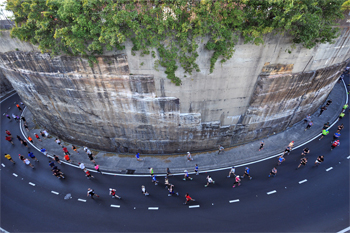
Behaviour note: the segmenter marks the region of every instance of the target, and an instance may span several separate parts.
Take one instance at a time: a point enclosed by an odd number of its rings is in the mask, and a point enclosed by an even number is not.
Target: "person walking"
[[[55,162],[58,162],[56,163],[61,164],[61,162],[58,156],[57,155],[53,155]]]
[[[327,129],[323,129],[322,132],[322,134],[320,138],[318,139],[320,140],[324,137],[328,135],[329,134],[329,130]]]
[[[41,148],[40,152],[41,150],[41,154],[42,153],[46,156],[48,157],[47,152],[45,148]]]
[[[311,128],[313,124],[313,121],[310,121],[307,125],[305,129],[305,131]]]
[[[25,158],[23,161],[25,164],[33,168],[35,167],[30,163],[29,159]]]
[[[278,164],[278,166],[282,164],[283,161],[284,163],[285,159],[282,154],[280,157],[279,155],[278,162],[277,166]]]
[[[37,135],[39,134],[34,133],[34,137],[35,136],[37,140],[41,142],[41,140],[39,136]]]
[[[61,143],[61,141],[57,138],[56,137],[55,141],[59,146]]]
[[[142,194],[146,196],[150,195],[149,194],[146,190],[145,186],[143,184],[141,187]]]
[[[309,113],[304,119],[304,123],[308,123],[311,119],[311,115]]]
[[[110,194],[112,198],[116,198],[121,199],[121,197],[116,194],[116,189],[109,188],[109,196]]]
[[[87,196],[90,196],[93,200],[95,195],[97,197],[98,197],[100,196],[96,194],[93,189],[89,188],[88,187]]]
[[[183,180],[186,181],[187,179],[191,180],[194,178],[189,177],[188,171],[186,170],[184,170],[184,176]]]
[[[341,135],[339,131],[338,130],[335,134],[334,132],[333,139],[331,142],[332,143],[337,140],[338,140]]]
[[[338,146],[340,146],[340,142],[341,141],[337,140],[333,142],[331,146],[331,150],[332,150]]]
[[[322,154],[320,157],[319,155],[315,162],[314,166],[318,166],[320,164],[324,161],[324,157]]]
[[[296,169],[299,169],[301,165],[305,166],[307,164],[308,160],[309,159],[305,157],[303,158],[302,158],[300,163]]]
[[[67,148],[63,146],[62,145],[62,150],[63,150],[65,155],[70,155],[70,154]]]
[[[210,183],[211,184],[214,184],[216,182],[211,178],[212,177],[208,175],[206,178],[207,180],[207,184],[203,186],[205,187],[208,187]]]
[[[185,203],[182,204],[186,205],[188,202],[192,201],[195,201],[195,199],[191,198],[187,192],[185,195],[186,200]]]
[[[195,165],[195,169],[194,172],[195,170],[196,175],[199,175],[198,168],[198,164]]]
[[[260,152],[264,147],[264,141],[261,141],[259,149]]]
[[[12,144],[14,145],[13,140],[12,142],[12,137],[7,135],[5,136],[5,140],[6,140]]]
[[[10,154],[6,154],[6,152],[4,157],[10,161],[14,164],[16,163],[12,158]]]
[[[22,140],[21,143],[22,144],[26,147],[29,148],[27,143],[26,140]]]
[[[28,154],[29,157],[38,162],[39,162],[39,161],[32,152],[29,151]]]
[[[96,171],[102,174],[102,173],[99,168],[99,165],[95,165],[94,167]]]
[[[193,159],[190,152],[187,152],[187,162],[194,160]]]
[[[232,175],[236,176],[235,173],[235,168],[236,167],[232,166],[227,177],[228,178],[232,177],[230,176]]]
[[[241,185],[240,181],[241,182],[240,176],[238,174],[235,178],[235,181],[232,187],[235,188],[238,183],[238,187],[239,186]]]
[[[79,152],[75,146],[73,144],[72,146],[72,150],[79,154]]]
[[[250,173],[250,169],[251,168],[247,167],[246,166],[244,174],[243,175],[242,177],[241,175],[242,180],[245,176],[248,176],[251,181],[252,178],[249,173]]]
[[[219,154],[224,152],[224,147],[221,145],[219,145],[218,152],[218,156]]]
[[[304,148],[302,154],[301,152],[301,156],[305,157],[306,155],[310,153],[310,149],[308,148]]]
[[[275,177],[277,173],[277,169],[275,166],[271,171],[269,175],[267,176],[270,177],[272,176]]]
[[[327,107],[332,103],[332,99],[331,99],[327,101],[325,106]]]
[[[319,115],[320,117],[324,111],[328,109],[326,108],[328,107],[324,106],[322,107],[321,107]]]
[[[140,158],[140,154],[138,152],[135,156],[138,162],[139,161],[143,161],[144,160]]]

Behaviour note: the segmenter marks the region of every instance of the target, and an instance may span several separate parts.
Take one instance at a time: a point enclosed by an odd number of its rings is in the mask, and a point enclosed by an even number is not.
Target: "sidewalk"
[[[284,151],[285,147],[292,141],[295,141],[294,148],[304,143],[321,133],[322,128],[324,123],[329,122],[331,124],[337,119],[346,100],[346,92],[343,83],[336,83],[327,100],[332,98],[333,102],[319,118],[319,109],[313,114],[311,119],[314,123],[310,130],[304,131],[306,125],[303,121],[299,122],[292,127],[282,132],[264,139],[265,146],[263,150],[259,152],[260,140],[239,146],[230,148],[225,148],[225,152],[217,156],[217,150],[209,152],[195,153],[191,153],[194,160],[187,163],[186,154],[158,155],[139,155],[144,161],[137,161],[134,154],[120,154],[109,152],[99,151],[91,149],[92,153],[96,155],[95,160],[102,172],[121,173],[125,174],[127,169],[135,170],[136,174],[149,174],[149,167],[153,167],[155,173],[165,174],[168,166],[172,173],[181,173],[186,169],[193,172],[195,164],[198,164],[200,171],[236,166],[274,156]],[[22,124],[22,132],[32,137],[34,142],[34,146],[38,148],[45,148],[52,157],[53,153],[63,160],[64,153],[62,149],[55,141],[56,136],[52,135],[47,138],[42,138],[38,131],[43,130],[36,122],[31,113],[26,109],[23,114],[29,127],[29,132],[24,129]],[[78,154],[72,150],[70,143],[62,141],[61,144],[68,148],[71,155],[70,157],[74,164],[84,163],[87,168],[94,170],[94,165],[83,150],[83,146],[75,145],[80,153]],[[35,138],[34,133],[38,134],[42,140],[42,143]],[[37,156],[40,152],[35,153]]]

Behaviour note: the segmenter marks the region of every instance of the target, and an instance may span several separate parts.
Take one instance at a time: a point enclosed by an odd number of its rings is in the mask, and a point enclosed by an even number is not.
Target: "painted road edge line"
[[[277,192],[276,190],[272,190],[274,191],[267,192],[267,195],[273,194]]]
[[[241,200],[237,199],[235,200],[230,200],[229,203],[239,202]]]
[[[19,176],[15,173],[13,173],[13,176],[17,177]]]
[[[327,172],[333,169],[333,167],[329,167],[331,168],[326,169]]]
[[[6,166],[2,163],[1,162],[2,167],[4,167]]]
[[[148,207],[148,210],[158,210],[160,208],[158,207]]]
[[[307,182],[307,179],[303,179],[305,180],[299,181],[299,185],[300,184]]]
[[[350,159],[350,156],[348,156],[347,159]]]
[[[199,205],[193,205],[189,206],[189,208],[199,208],[201,206]]]
[[[110,205],[110,207],[119,208],[120,208],[120,205]]]
[[[51,193],[58,195],[59,195],[59,193],[54,191],[51,191]]]
[[[84,199],[78,199],[78,201],[85,202],[87,201]]]
[[[35,184],[31,182],[29,182],[30,185],[35,186]]]
[[[346,228],[336,233],[345,233],[350,231],[350,226]]]

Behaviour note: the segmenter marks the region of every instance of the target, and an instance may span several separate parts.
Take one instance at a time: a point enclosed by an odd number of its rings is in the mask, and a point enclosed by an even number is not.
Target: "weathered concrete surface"
[[[7,93],[14,90],[11,84],[2,72],[1,68],[0,70],[0,96],[4,96]]]
[[[0,54],[0,69],[10,81],[36,119],[51,132],[67,141],[109,151],[152,153],[172,153],[216,148],[218,144],[232,146],[255,140],[273,132],[278,132],[300,120],[308,113],[312,113],[325,100],[345,65],[345,60],[350,57],[350,45],[349,26],[344,24],[341,35],[334,44],[320,45],[310,51],[299,46],[290,54],[285,51],[291,46],[289,37],[269,35],[265,40],[267,44],[260,46],[253,46],[239,41],[233,58],[223,64],[218,63],[213,73],[209,75],[209,61],[211,53],[203,49],[205,42],[200,43],[198,63],[202,71],[185,77],[183,71],[179,70],[177,74],[184,81],[180,87],[171,84],[162,71],[158,72],[153,68],[154,59],[150,56],[131,56],[129,48],[131,43],[126,43],[126,51],[113,52],[98,58],[99,64],[90,69],[87,60],[77,57],[60,56],[51,58],[48,54],[42,54],[24,49],[20,51],[6,50]]]

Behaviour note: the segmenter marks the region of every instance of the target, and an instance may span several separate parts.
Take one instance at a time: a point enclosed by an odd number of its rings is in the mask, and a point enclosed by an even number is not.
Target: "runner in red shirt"
[[[69,155],[66,154],[64,157],[64,158],[66,161],[71,163],[71,161]]]
[[[335,140],[331,146],[331,150],[333,150],[335,147],[340,146],[340,142],[341,141],[337,140],[336,141]]]
[[[5,131],[7,135],[12,137],[12,136],[9,130],[5,130]]]
[[[12,137],[8,136],[7,136],[4,138],[12,144],[14,144],[12,141]]]
[[[67,148],[63,146],[62,145],[63,152],[64,150],[65,155],[70,155],[70,154]]]
[[[35,133],[34,134],[37,140],[41,142],[41,140],[39,136]]]
[[[186,198],[186,202],[182,204],[186,204],[185,205],[190,201],[195,201],[195,199],[193,199],[188,195],[190,194],[186,193],[185,198]]]

